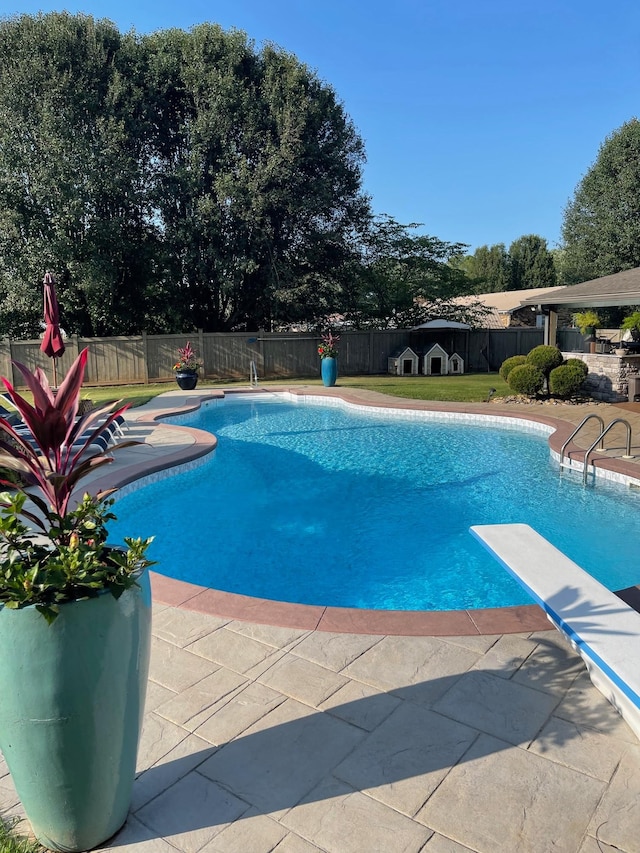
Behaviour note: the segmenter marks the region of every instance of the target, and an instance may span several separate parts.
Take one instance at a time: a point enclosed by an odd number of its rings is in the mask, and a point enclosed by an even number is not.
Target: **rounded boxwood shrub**
[[[506,359],[502,364],[499,370],[499,374],[504,381],[508,381],[508,376],[511,370],[515,367],[527,363],[527,357],[523,355],[516,355]]]
[[[540,345],[531,350],[527,357],[527,362],[533,365],[541,370],[545,376],[548,376],[551,370],[561,365],[563,361],[563,355],[556,346]]]
[[[566,365],[570,365],[580,370],[585,378],[588,374],[589,370],[587,363],[581,359],[575,358],[569,358],[565,363]]]
[[[567,398],[577,394],[585,379],[585,374],[581,368],[574,364],[565,363],[553,369],[549,376],[549,390],[552,395]]]
[[[542,370],[530,363],[526,363],[515,366],[509,373],[508,380],[508,384],[512,391],[518,394],[529,396],[534,396],[542,390],[545,378]]]

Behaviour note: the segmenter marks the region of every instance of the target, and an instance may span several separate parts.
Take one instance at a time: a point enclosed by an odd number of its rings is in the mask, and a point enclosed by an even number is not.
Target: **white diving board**
[[[584,660],[592,682],[619,712],[636,735],[640,739],[640,614],[628,605],[526,524],[474,525],[470,531],[493,555],[502,566],[520,583],[543,609],[552,623],[564,634]]]

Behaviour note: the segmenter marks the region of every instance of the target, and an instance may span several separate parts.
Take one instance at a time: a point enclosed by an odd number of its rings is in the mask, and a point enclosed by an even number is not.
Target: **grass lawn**
[[[26,838],[21,835],[18,830],[14,829],[11,824],[0,820],[0,853],[41,853],[45,853],[45,849],[41,845],[34,841]]]
[[[495,389],[494,395],[500,397],[512,392],[497,373],[472,373],[452,376],[410,376],[402,377],[386,375],[338,377],[336,387],[362,388],[398,397],[421,400],[467,402],[481,402],[486,400],[490,389]],[[160,393],[177,389],[174,383],[159,383],[150,385],[109,386],[84,389],[82,396],[98,403],[119,399],[138,407]],[[295,384],[310,386],[321,386],[323,381],[319,378],[303,378],[296,380],[266,380],[260,384],[269,387],[288,387]],[[215,387],[224,389],[239,386],[246,387],[247,382],[243,380],[236,383],[213,383],[201,382],[197,388]]]

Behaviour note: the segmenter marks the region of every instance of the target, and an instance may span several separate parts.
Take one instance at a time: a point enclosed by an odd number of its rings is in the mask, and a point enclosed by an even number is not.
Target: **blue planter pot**
[[[127,817],[132,793],[148,673],[151,630],[151,596],[148,569],[139,577],[139,586],[125,591],[117,601],[109,592],[95,598],[61,604],[59,615],[50,626],[34,606],[14,611],[0,606],[0,746],[33,831],[43,845],[57,851],[84,851],[99,845],[120,829]]]
[[[331,387],[335,385],[337,377],[337,359],[333,357],[326,357],[321,360],[321,373],[323,385],[327,387]]]
[[[180,371],[175,374],[178,386],[183,390],[192,390],[196,388],[198,377],[197,372]]]

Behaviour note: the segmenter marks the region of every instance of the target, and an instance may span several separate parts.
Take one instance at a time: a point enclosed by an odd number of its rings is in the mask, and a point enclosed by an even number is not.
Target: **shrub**
[[[565,363],[553,369],[549,376],[549,390],[551,394],[564,398],[568,398],[577,394],[585,379],[585,374],[583,370],[575,364]],[[579,360],[571,360],[575,362]]]
[[[509,373],[508,383],[510,387],[515,393],[530,396],[534,396],[542,390],[545,378],[543,372],[533,364],[526,363],[515,366]]]
[[[584,360],[576,358],[569,358],[565,363],[566,365],[570,365],[580,370],[585,378],[588,374],[589,370],[588,366]]]
[[[556,346],[540,345],[529,352],[527,359],[527,363],[531,364],[541,370],[545,376],[548,376],[551,370],[561,365],[563,360],[562,354]]]
[[[523,355],[515,355],[505,360],[502,364],[499,370],[499,374],[504,381],[508,381],[508,377],[511,370],[515,367],[527,363],[527,357]]]

